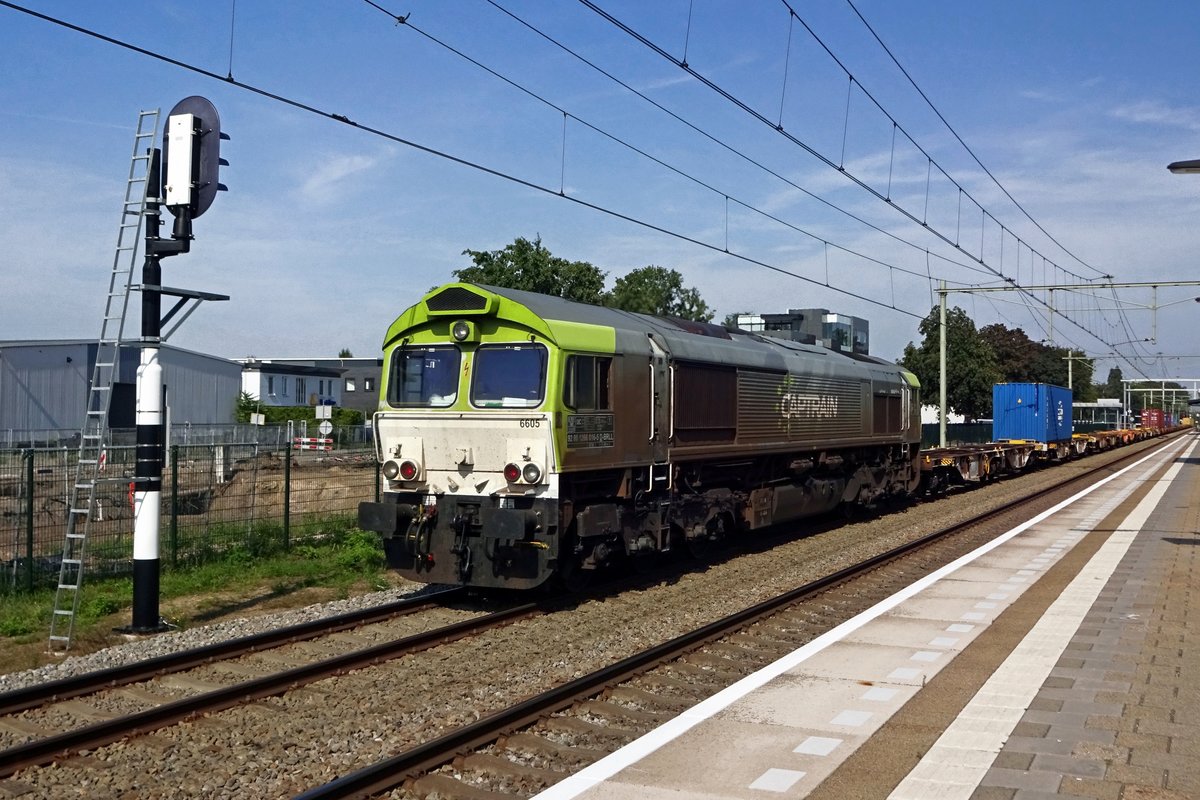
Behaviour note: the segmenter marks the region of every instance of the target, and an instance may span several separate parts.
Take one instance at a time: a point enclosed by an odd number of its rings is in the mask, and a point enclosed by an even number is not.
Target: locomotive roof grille
[[[477,312],[486,311],[489,305],[488,298],[462,287],[450,287],[427,299],[426,305],[430,312]]]

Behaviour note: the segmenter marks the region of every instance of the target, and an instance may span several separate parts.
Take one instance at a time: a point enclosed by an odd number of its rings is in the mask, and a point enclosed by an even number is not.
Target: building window
[[[288,380],[286,376],[281,377],[281,394],[284,398],[288,396]]]
[[[267,392],[268,396],[275,396],[274,376],[267,376]]]
[[[302,403],[306,402],[305,394],[306,392],[306,379],[302,378],[296,378],[296,389],[298,402]]]
[[[374,391],[374,379],[369,377],[364,379],[364,391]]]
[[[346,378],[344,391],[348,392],[352,392],[356,391],[356,386],[354,378]]]
[[[318,393],[321,397],[325,395],[325,381],[322,379],[320,379],[318,385]]]

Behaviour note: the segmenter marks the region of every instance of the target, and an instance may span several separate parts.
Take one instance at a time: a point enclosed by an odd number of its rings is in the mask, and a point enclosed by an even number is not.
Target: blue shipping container
[[[1019,439],[1046,443],[1070,440],[1072,435],[1072,391],[1066,388],[1049,384],[1031,383],[1006,383],[993,385],[993,441]]]

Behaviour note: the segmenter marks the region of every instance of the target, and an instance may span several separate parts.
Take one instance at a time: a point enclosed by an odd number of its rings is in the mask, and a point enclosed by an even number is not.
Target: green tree
[[[634,270],[616,280],[614,288],[603,301],[605,305],[623,310],[665,316],[672,316],[695,321],[710,322],[715,314],[700,296],[695,288],[684,288],[681,274],[677,270],[651,265]]]
[[[994,323],[979,329],[979,335],[991,348],[996,357],[1001,382],[1036,382],[1033,366],[1034,359],[1045,346],[1033,341],[1021,328],[1011,329],[1000,323]]]
[[[491,251],[464,250],[462,254],[471,257],[474,265],[453,271],[453,275],[460,281],[529,291],[558,296],[581,302],[598,304],[602,301],[606,274],[590,263],[582,261],[570,261],[552,255],[538,236],[533,242],[521,237],[502,249]]]
[[[1099,398],[1099,384],[1093,383],[1094,365],[1091,361],[1076,360],[1074,364],[1075,376],[1073,380],[1074,391],[1073,395],[1075,402],[1096,402]]]
[[[1097,397],[1091,383],[1094,368],[1091,361],[1080,357],[1070,349],[1053,347],[1034,341],[1020,328],[1010,329],[999,322],[981,328],[978,334],[995,352],[1001,382],[1034,382],[1073,387],[1073,396],[1081,402],[1091,402]]]
[[[1032,355],[1030,367],[1031,381],[1066,387],[1069,381],[1068,373],[1067,350],[1062,348],[1053,348],[1041,346]]]
[[[955,307],[947,312],[947,403],[951,410],[962,414],[970,420],[991,416],[992,408],[992,385],[1001,379],[996,357],[989,344],[982,338],[965,310]],[[935,403],[939,393],[939,311],[936,306],[920,323],[919,331],[924,337],[920,347],[909,342],[899,363],[916,374],[922,385],[922,393],[925,401]]]
[[[1100,388],[1100,396],[1107,398],[1119,399],[1123,399],[1123,373],[1119,367],[1110,368],[1106,381]]]
[[[239,392],[236,402],[235,409],[235,421],[239,423],[249,423],[251,414],[259,412],[260,402],[259,398],[243,390]]]
[[[353,358],[352,352],[347,348],[342,348],[339,352],[338,358]]]
[[[738,317],[749,312],[734,312],[725,316],[722,324],[727,328],[738,328]]]

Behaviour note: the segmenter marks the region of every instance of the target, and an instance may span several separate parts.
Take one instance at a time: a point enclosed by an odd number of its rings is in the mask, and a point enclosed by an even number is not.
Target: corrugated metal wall
[[[7,342],[0,344],[0,431],[77,431],[81,427],[94,358],[95,344],[84,342]],[[241,365],[228,360],[164,346],[160,352],[173,424],[216,424],[233,422],[237,396],[241,386]],[[140,355],[135,348],[122,351],[119,383],[133,386]],[[133,393],[114,393],[114,402],[130,402]]]
[[[85,343],[0,344],[0,429],[25,431],[81,428],[85,407],[88,382],[90,378],[89,345]]]
[[[196,424],[229,423],[234,421],[237,397],[241,388],[241,365],[231,361],[181,350],[166,348],[161,351],[160,357],[168,390],[167,399],[172,425],[189,423]]]

